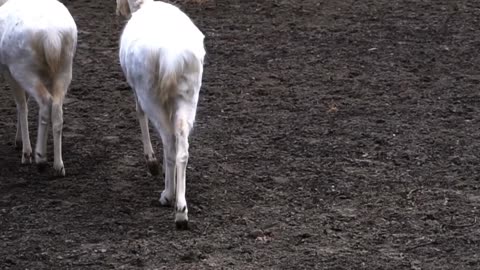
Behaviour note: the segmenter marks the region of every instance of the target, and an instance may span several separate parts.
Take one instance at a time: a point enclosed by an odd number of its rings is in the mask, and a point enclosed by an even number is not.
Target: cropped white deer
[[[155,175],[152,164],[157,163],[150,139],[148,124],[148,118],[160,134],[164,148],[163,164],[165,175],[165,188],[160,197],[160,204],[165,205],[175,204],[175,221],[177,228],[184,229],[188,227],[188,210],[185,196],[186,182],[186,170],[189,154],[188,150],[189,146],[188,137],[194,123],[202,78],[203,68],[203,61],[206,53],[203,44],[204,36],[187,15],[173,5],[158,1],[148,0],[117,0],[117,14],[130,18],[123,31],[120,42],[120,63],[128,83],[134,89],[137,115],[140,123],[144,152],[147,163]]]
[[[40,170],[45,168],[47,160],[47,139],[50,120],[52,125],[54,149],[54,162],[53,166],[57,175],[65,176],[65,171],[62,156],[63,101],[72,78],[72,64],[77,41],[77,27],[67,8],[61,3],[55,0],[0,0],[0,71],[5,77],[12,88],[17,108],[17,125],[16,144],[18,148],[22,143],[22,164],[31,163],[32,157],[32,150],[29,136],[27,116],[28,111],[26,94],[33,96],[39,106],[38,132],[35,155],[35,161]]]

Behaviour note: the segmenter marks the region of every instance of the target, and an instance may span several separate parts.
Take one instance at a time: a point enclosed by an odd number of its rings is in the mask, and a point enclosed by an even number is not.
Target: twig
[[[433,244],[437,243],[435,242],[437,241],[434,240],[424,243],[419,244],[411,247],[407,247],[405,250],[405,251],[409,251],[420,247],[423,247]]]
[[[419,188],[416,188],[412,189],[412,190],[408,192],[407,197],[408,200],[411,200],[414,192],[418,191],[419,190],[421,189]]]

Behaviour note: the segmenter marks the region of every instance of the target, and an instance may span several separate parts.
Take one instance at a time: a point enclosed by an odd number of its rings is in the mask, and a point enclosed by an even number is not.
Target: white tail
[[[44,43],[44,47],[45,59],[49,68],[50,68],[51,74],[56,74],[61,67],[62,63],[62,53],[63,37],[56,33],[47,33],[47,34],[43,41]]]
[[[157,91],[159,103],[165,108],[170,122],[172,119],[174,107],[170,106],[174,104],[173,100],[178,96],[183,96],[183,98],[188,98],[185,92],[189,89],[183,89],[184,77],[193,74],[199,74],[202,70],[201,63],[193,53],[189,51],[182,51],[178,52],[172,51],[159,50],[158,60],[158,71],[157,84],[158,88]]]
[[[75,44],[74,36],[70,33],[66,33],[62,31],[47,31],[37,33],[37,36],[33,38],[33,45],[36,52],[40,57],[43,55],[46,65],[49,70],[49,72],[52,76],[58,74],[64,68],[63,66],[68,63],[68,61],[72,56],[75,50]]]

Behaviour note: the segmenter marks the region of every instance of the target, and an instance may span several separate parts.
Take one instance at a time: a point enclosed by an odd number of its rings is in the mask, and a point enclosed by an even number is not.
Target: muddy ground
[[[20,166],[20,152],[14,149],[15,127],[15,105],[8,86],[3,84],[0,98],[0,269],[369,269],[480,269],[480,159],[480,56],[480,2],[471,0],[367,0],[363,1],[345,0],[219,0],[178,2],[206,35],[207,58],[196,124],[190,140],[190,158],[187,173],[187,196],[191,226],[190,231],[176,231],[172,209],[159,207],[157,203],[164,181],[147,174],[133,97],[120,69],[117,55],[119,34],[125,22],[115,16],[115,1],[74,0],[64,1],[78,24],[79,36],[73,80],[65,106],[64,147],[66,178],[54,178],[52,169],[40,174],[34,165]],[[37,105],[30,100],[30,121],[32,144],[36,140]],[[155,133],[152,139],[160,157],[162,147]],[[49,143],[50,165],[52,157],[51,137]]]

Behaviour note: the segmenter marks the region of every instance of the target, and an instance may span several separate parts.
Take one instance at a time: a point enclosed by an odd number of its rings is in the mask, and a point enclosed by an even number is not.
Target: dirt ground
[[[64,1],[79,26],[79,37],[73,80],[64,109],[64,158],[67,177],[55,178],[51,169],[39,174],[34,165],[20,166],[21,152],[14,149],[16,111],[10,88],[3,83],[0,101],[0,269],[369,269],[480,269],[480,159],[480,56],[480,2],[472,0],[262,0],[177,1],[206,35],[207,56],[196,124],[190,140],[190,158],[187,173],[187,194],[191,230],[177,231],[173,223],[173,208],[159,207],[157,201],[163,188],[163,180],[147,174],[133,97],[120,69],[118,58],[118,38],[125,21],[115,16],[115,1],[72,0]],[[36,141],[37,105],[30,100],[30,122],[32,143]],[[162,145],[153,132],[153,143],[161,157]],[[49,141],[49,160],[53,160],[50,136]]]

